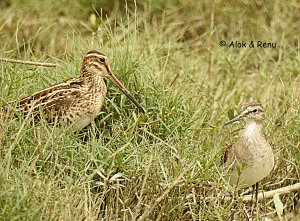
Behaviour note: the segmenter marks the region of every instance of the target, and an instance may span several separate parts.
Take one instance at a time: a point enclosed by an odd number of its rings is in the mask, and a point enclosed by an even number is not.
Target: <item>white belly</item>
[[[89,124],[95,119],[87,116],[84,116],[80,118],[71,125],[71,127],[75,129],[75,130],[79,130],[89,125]]]
[[[245,165],[237,164],[235,167],[233,172],[230,177],[230,185],[234,185],[238,184],[244,186],[251,186],[265,178],[265,177],[269,175],[273,168],[274,164],[274,157],[269,155],[265,155],[265,156],[261,158],[257,158],[253,163],[253,164],[249,166]]]

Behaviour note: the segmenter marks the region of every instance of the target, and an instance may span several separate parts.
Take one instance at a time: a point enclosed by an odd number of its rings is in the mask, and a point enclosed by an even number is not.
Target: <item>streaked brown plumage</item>
[[[17,105],[15,109],[25,115],[32,111],[32,113],[36,122],[42,117],[49,123],[56,121],[68,125],[72,125],[75,129],[79,130],[88,125],[101,111],[107,91],[106,85],[104,79],[109,79],[138,107],[140,111],[145,112],[142,107],[125,87],[113,74],[111,70],[108,58],[103,54],[97,51],[90,51],[84,56],[79,76],[40,91],[22,99]]]
[[[232,123],[240,120],[244,120],[246,124],[244,129],[240,132],[239,136],[234,143],[229,146],[225,151],[222,157],[222,164],[225,165],[231,166],[231,172],[229,180],[230,184],[235,185],[238,183],[244,186],[250,186],[255,184],[264,178],[269,175],[274,165],[274,155],[271,147],[264,137],[262,129],[263,129],[263,124],[265,113],[261,104],[257,103],[251,103],[244,105],[241,109],[241,114],[237,117],[225,124],[225,126]]]

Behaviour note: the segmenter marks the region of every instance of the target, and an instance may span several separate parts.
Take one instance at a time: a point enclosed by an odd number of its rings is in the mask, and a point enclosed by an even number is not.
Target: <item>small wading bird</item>
[[[250,103],[242,106],[240,115],[226,123],[224,126],[231,124],[237,121],[243,120],[245,123],[245,128],[240,133],[236,141],[227,148],[222,157],[222,165],[231,165],[231,173],[229,179],[229,183],[233,186],[238,184],[244,187],[248,187],[256,184],[256,198],[257,200],[258,182],[260,181],[270,174],[274,165],[274,157],[272,149],[268,142],[266,140],[263,134],[263,123],[265,116],[265,112],[261,104],[257,103]]]
[[[103,54],[97,51],[90,51],[84,56],[79,76],[40,91],[22,99],[16,106],[16,110],[24,115],[32,113],[35,122],[43,118],[48,122],[57,122],[60,124],[71,125],[74,129],[79,130],[87,126],[95,117],[99,115],[104,102],[107,90],[105,79],[111,80],[139,109],[140,111],[144,113],[144,109],[119,80],[114,75],[111,70],[108,58]]]

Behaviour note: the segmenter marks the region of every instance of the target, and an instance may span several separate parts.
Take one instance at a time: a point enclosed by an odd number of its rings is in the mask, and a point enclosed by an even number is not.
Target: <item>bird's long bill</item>
[[[234,118],[228,122],[223,125],[226,126],[233,123],[238,121],[242,119],[242,118],[240,115]]]
[[[144,109],[143,108],[139,103],[133,96],[125,86],[117,79],[113,73],[111,73],[110,78],[111,81],[126,95],[138,108],[141,112],[145,113]]]

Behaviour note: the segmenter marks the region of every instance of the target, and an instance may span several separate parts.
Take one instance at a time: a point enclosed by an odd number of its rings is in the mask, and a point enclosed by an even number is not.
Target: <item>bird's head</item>
[[[145,113],[144,109],[143,108],[139,103],[132,95],[129,91],[117,78],[113,73],[111,70],[109,60],[105,55],[99,52],[94,50],[95,51],[91,51],[84,55],[82,66],[81,74],[83,77],[86,76],[100,76],[105,79],[107,79],[113,82],[130,100],[138,107],[141,112]]]
[[[259,103],[249,103],[242,106],[242,107],[239,115],[223,125],[226,126],[233,123],[237,121],[243,120],[247,123],[253,122],[261,124],[264,120],[265,116],[265,112],[262,105]]]

